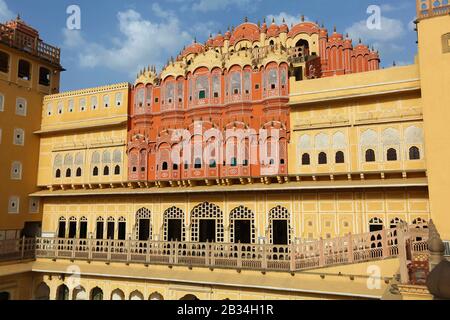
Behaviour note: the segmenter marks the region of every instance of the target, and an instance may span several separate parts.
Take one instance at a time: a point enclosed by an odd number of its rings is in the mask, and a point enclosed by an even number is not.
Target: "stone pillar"
[[[439,264],[444,260],[445,247],[443,242],[441,238],[433,221],[430,219],[429,226],[429,233],[428,246],[430,255],[429,260],[430,272]]]
[[[400,283],[405,284],[409,283],[409,279],[407,255],[407,250],[406,245],[408,238],[408,226],[405,224],[399,224],[398,227],[398,256],[400,264]]]

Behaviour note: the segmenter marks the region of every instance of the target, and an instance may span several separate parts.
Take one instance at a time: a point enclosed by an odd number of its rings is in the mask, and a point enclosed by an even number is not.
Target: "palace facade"
[[[37,183],[22,191],[37,203],[36,220],[42,219],[42,233],[20,235],[39,237],[35,240],[21,239],[22,258],[35,254],[36,260],[19,264],[24,272],[13,271],[11,264],[0,265],[0,291],[8,292],[11,298],[56,299],[285,299],[390,299],[399,272],[402,284],[411,282],[405,266],[407,251],[404,241],[410,241],[413,256],[426,256],[427,227],[431,218],[445,241],[450,239],[450,224],[446,214],[449,168],[445,160],[450,148],[445,126],[450,116],[444,106],[450,99],[445,89],[450,68],[450,6],[418,0],[419,53],[413,65],[380,69],[379,53],[343,35],[303,19],[298,25],[254,24],[247,21],[223,34],[212,36],[203,44],[194,42],[167,63],[159,73],[153,65],[140,71],[134,84],[125,83],[40,96],[34,105],[43,107],[32,119],[40,125],[32,128],[40,152],[27,149],[27,160],[34,162]],[[367,285],[372,265],[380,267],[378,286]],[[24,226],[8,227],[13,217],[0,210],[0,230]],[[62,70],[57,60],[50,78],[57,93],[58,72]],[[2,132],[11,131],[11,117],[2,117]],[[3,41],[1,53],[12,55],[13,46]]]

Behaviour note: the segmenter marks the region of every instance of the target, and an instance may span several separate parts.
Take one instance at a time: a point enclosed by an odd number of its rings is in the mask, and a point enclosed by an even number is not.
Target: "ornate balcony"
[[[0,262],[5,261],[15,261],[31,259],[35,259],[35,249],[36,239],[31,239],[21,238],[23,239],[8,240],[4,240],[0,241]]]
[[[40,40],[38,36],[34,37],[26,33],[21,31],[17,28],[12,27],[4,24],[0,24],[0,41],[5,44],[13,48],[21,50],[29,53],[37,57],[45,60],[57,65],[60,65],[60,49],[56,47],[50,45]]]
[[[36,244],[36,258],[60,259],[124,263],[131,264],[182,266],[192,267],[244,269],[250,270],[295,272],[303,270],[386,259],[401,256],[410,248],[413,254],[427,255],[428,250],[425,232],[416,229],[400,228],[342,237],[333,239],[310,241],[297,241],[289,245],[251,244],[175,242],[153,241],[120,240],[74,239],[48,238],[38,238]],[[411,242],[404,241],[409,238]]]

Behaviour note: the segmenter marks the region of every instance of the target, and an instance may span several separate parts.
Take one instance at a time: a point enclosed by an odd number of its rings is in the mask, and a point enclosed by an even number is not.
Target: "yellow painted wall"
[[[127,160],[126,153],[129,87],[128,82],[114,85],[70,92],[45,97],[42,109],[43,118],[41,130],[41,146],[40,150],[38,183],[39,187],[62,184],[84,184],[122,182],[127,181]],[[120,153],[120,159],[114,160],[114,152]],[[98,176],[93,175],[93,170],[96,166],[98,170]],[[93,161],[95,152],[101,160]],[[106,165],[109,169],[109,175],[104,175]],[[115,170],[118,165],[120,169],[119,174],[115,174]],[[82,176],[77,176],[77,171],[80,167]],[[61,173],[59,179],[56,175],[58,169]],[[70,168],[70,177],[66,174]]]
[[[0,144],[0,239],[20,237],[20,231],[24,226],[24,222],[37,222],[42,219],[40,203],[34,199],[30,199],[28,195],[36,191],[37,171],[37,166],[39,159],[39,137],[33,133],[40,128],[41,116],[41,107],[44,95],[59,91],[59,68],[42,61],[26,53],[12,49],[4,44],[0,44],[0,51],[9,54],[9,73],[0,72],[0,93],[3,97],[3,108],[0,107],[0,127],[1,133]],[[31,80],[18,79],[18,65],[20,58],[31,63]],[[51,71],[50,86],[39,85],[39,67],[47,68]],[[13,162],[20,162],[22,166],[22,176],[20,180],[11,180],[11,174]],[[13,141],[15,129],[22,129],[24,133],[24,145],[14,145]],[[17,213],[10,214],[8,209],[11,196],[19,199]],[[26,113],[21,111],[17,114],[16,109],[19,97],[26,102],[21,104],[25,107],[19,110],[26,109]]]
[[[144,207],[151,211],[153,238],[162,240],[163,228],[163,213],[174,205],[185,212],[186,238],[190,239],[189,224],[191,224],[190,213],[195,206],[207,201],[220,207],[224,218],[224,242],[230,241],[230,211],[242,205],[255,212],[256,241],[259,237],[269,237],[269,211],[279,205],[285,207],[291,215],[292,240],[296,237],[316,239],[346,235],[351,232],[357,234],[369,231],[369,223],[372,218],[380,218],[388,229],[392,220],[396,218],[412,223],[417,217],[428,221],[429,215],[427,188],[392,188],[384,190],[365,190],[336,192],[332,191],[278,192],[247,192],[242,194],[232,193],[212,193],[169,195],[152,195],[144,196],[136,195],[131,198],[125,196],[93,197],[68,197],[46,198],[44,206],[43,232],[49,235],[57,233],[59,219],[63,217],[68,221],[73,216],[77,221],[86,216],[88,223],[88,231],[95,235],[97,218],[102,217],[106,222],[109,217],[113,217],[117,223],[121,216],[127,220],[127,235],[135,238],[136,211]]]
[[[426,167],[423,131],[422,106],[417,78],[417,65],[330,78],[300,81],[291,78],[291,142],[289,146],[289,174],[328,174],[370,172],[409,171],[425,171]],[[409,151],[410,147],[417,147],[420,152],[420,160],[410,160]],[[366,162],[365,154],[368,149],[375,150],[376,162]],[[387,161],[387,151],[392,148],[397,152],[397,161]],[[343,164],[336,162],[336,154],[339,150],[344,153],[345,160]],[[324,151],[327,156],[327,164],[319,164],[318,155]],[[303,154],[310,154],[311,165],[302,165]],[[395,86],[395,92],[391,92]]]
[[[449,41],[450,25],[450,15],[422,19],[418,24],[420,72],[422,91],[427,160],[432,217],[443,239],[450,240],[450,230],[448,201],[450,190],[450,165],[448,160],[450,155],[450,132],[448,128],[450,121],[450,97],[449,93],[450,75],[450,45]]]

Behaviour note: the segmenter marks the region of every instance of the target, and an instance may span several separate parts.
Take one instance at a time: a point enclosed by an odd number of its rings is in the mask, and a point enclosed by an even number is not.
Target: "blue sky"
[[[163,1],[135,0],[120,1],[116,0],[71,0],[0,0],[0,19],[4,21],[20,13],[23,20],[40,31],[41,37],[45,41],[62,49],[62,65],[68,70],[62,74],[61,90],[70,90],[127,81],[132,82],[139,68],[148,65],[162,66],[172,56],[176,56],[183,46],[192,42],[194,37],[203,43],[210,33],[225,32],[228,26],[241,24],[246,15],[253,23],[274,17],[279,21],[284,17],[290,22],[298,21],[303,13],[309,20],[324,23],[331,33],[335,25],[340,33],[348,32],[355,41],[359,38],[380,51],[383,67],[389,67],[395,61],[399,64],[413,63],[416,52],[416,35],[411,24],[415,17],[415,0],[346,0],[342,1],[330,0],[307,1],[303,0],[167,0]],[[368,17],[367,8],[371,5],[378,5],[382,11],[381,30],[369,30],[365,26]],[[81,10],[81,30],[67,30],[66,23],[68,16],[66,10],[69,5],[78,5]]]

